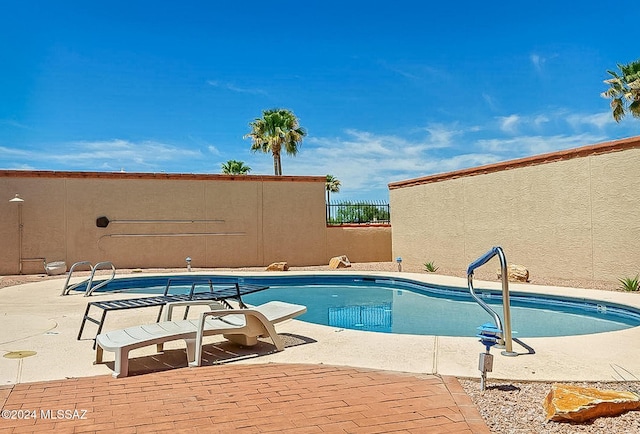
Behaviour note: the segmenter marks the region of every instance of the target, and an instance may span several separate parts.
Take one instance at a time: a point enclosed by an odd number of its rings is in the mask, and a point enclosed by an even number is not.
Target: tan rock
[[[507,275],[509,281],[526,282],[529,280],[529,272],[526,267],[516,264],[507,264]],[[501,277],[501,269],[497,269],[497,276],[499,280]]]
[[[601,390],[562,384],[553,385],[543,404],[546,419],[555,421],[582,422],[604,416],[616,416],[628,411],[640,409],[640,396],[634,393],[626,391]]]
[[[277,262],[270,264],[266,269],[266,271],[287,271],[289,268],[287,262]]]
[[[351,264],[349,260],[346,255],[341,255],[343,256],[339,256],[331,258],[329,262],[329,269],[332,269],[347,268],[351,267]]]

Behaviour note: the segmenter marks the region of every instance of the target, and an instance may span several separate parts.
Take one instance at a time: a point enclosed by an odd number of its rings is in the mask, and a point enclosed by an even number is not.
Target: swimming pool
[[[475,336],[477,327],[491,321],[491,317],[472,299],[467,289],[437,285],[430,285],[404,278],[375,277],[363,275],[327,275],[266,276],[241,277],[210,275],[193,275],[199,279],[210,278],[218,282],[235,282],[270,286],[267,290],[243,296],[244,303],[256,305],[271,300],[278,300],[306,305],[308,312],[297,318],[303,321],[335,327],[386,333],[450,336]],[[545,337],[579,335],[620,330],[640,326],[640,310],[632,307],[583,299],[535,295],[511,292],[511,315],[514,337]],[[155,294],[164,292],[168,279],[176,279],[169,293],[187,293],[192,285],[178,282],[190,277],[181,275],[128,278],[118,278],[96,292],[109,291],[122,291]],[[502,317],[501,292],[477,288],[476,292]],[[208,285],[196,286],[196,291],[207,291]]]

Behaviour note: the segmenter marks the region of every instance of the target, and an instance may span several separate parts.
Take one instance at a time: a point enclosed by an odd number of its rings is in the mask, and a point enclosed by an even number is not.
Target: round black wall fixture
[[[105,228],[107,227],[109,223],[109,219],[105,216],[101,216],[96,219],[96,226],[100,228]]]

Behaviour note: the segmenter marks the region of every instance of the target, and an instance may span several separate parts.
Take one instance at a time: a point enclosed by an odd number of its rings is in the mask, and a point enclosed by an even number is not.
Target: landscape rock
[[[507,264],[507,275],[509,281],[524,282],[529,282],[529,272],[526,267],[516,264]],[[497,276],[499,280],[501,277],[501,269],[497,269]]]
[[[543,404],[546,420],[572,422],[583,422],[603,416],[608,417],[616,416],[628,411],[640,409],[640,396],[634,393],[626,391],[604,390],[561,384],[553,385]]]
[[[266,269],[266,271],[287,271],[289,268],[287,262],[277,262],[270,264]]]
[[[332,269],[347,268],[351,267],[351,264],[349,260],[346,255],[341,255],[343,256],[337,256],[330,259],[329,264],[329,269]]]

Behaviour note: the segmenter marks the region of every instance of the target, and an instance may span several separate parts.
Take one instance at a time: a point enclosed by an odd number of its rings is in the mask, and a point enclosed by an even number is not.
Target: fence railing
[[[390,223],[390,208],[388,203],[382,202],[361,202],[363,201],[354,202],[346,201],[348,202],[330,203],[326,204],[326,220],[328,225],[359,224],[386,224]]]

